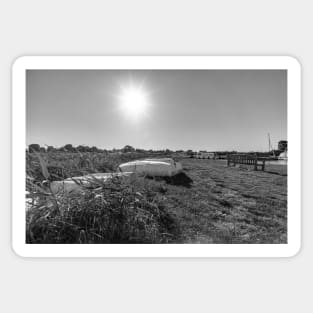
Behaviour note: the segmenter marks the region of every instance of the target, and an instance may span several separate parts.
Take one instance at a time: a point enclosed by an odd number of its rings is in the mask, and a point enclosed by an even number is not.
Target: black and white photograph
[[[313,26],[312,3],[308,1],[167,1],[112,1],[38,1],[3,0],[1,6],[0,110],[1,160],[1,236],[1,291],[0,312],[45,313],[71,312],[80,313],[104,311],[115,313],[200,313],[204,312],[229,313],[313,312],[310,284],[313,280],[312,178],[313,132],[313,45],[310,39]]]
[[[207,64],[194,66],[185,60],[186,67],[176,64],[171,56],[173,69],[156,63],[160,58],[153,59],[156,66],[150,68],[148,64],[132,67],[133,57],[125,68],[114,66],[56,68],[45,68],[44,64],[33,68],[31,59],[22,72],[25,99],[17,89],[15,93],[25,104],[25,137],[24,146],[19,145],[25,173],[24,216],[16,210],[20,225],[24,224],[23,243],[29,247],[71,245],[80,246],[105,244],[107,254],[110,246],[117,251],[128,245],[137,246],[149,246],[153,253],[168,245],[178,249],[191,246],[216,247],[236,245],[250,247],[287,246],[296,242],[290,235],[299,212],[287,210],[291,201],[288,180],[291,169],[288,159],[289,130],[293,123],[288,125],[288,99],[293,97],[288,86],[293,78],[288,67],[254,68],[250,65],[243,68],[210,68]],[[19,235],[23,229],[18,226]]]
[[[286,70],[28,70],[26,74],[26,111],[27,137],[26,160],[26,242],[30,244],[51,243],[100,243],[104,244],[117,243],[162,243],[225,244],[248,243],[287,243],[287,179],[288,157],[287,122],[287,81]]]

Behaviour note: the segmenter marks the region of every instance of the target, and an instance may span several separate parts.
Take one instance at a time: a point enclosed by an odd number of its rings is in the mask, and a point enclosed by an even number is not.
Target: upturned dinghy
[[[183,171],[182,166],[179,162],[175,162],[172,158],[164,158],[162,159],[150,159],[138,160],[125,163],[121,164],[118,168],[118,171],[123,173],[128,172],[150,176],[169,177],[173,176]]]
[[[91,186],[96,183],[102,183],[107,181],[115,177],[128,176],[129,176],[133,173],[125,172],[123,173],[98,173],[90,174],[83,176],[69,178],[61,181],[54,181],[50,183],[50,188],[53,193],[64,192],[68,192],[81,190],[82,186],[87,187]]]

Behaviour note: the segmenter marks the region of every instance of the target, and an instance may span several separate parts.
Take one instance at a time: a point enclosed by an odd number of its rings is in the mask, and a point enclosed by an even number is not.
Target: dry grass
[[[139,177],[119,178],[104,184],[94,181],[94,188],[84,188],[79,194],[63,194],[53,195],[47,190],[42,163],[35,154],[27,154],[28,189],[31,197],[35,197],[36,201],[27,212],[27,243],[34,243],[287,243],[287,169],[283,166],[267,166],[267,172],[256,172],[243,166],[239,168],[228,168],[224,160],[208,160],[186,159],[181,160],[187,174],[174,179],[164,180]],[[49,175],[48,180],[55,180],[89,173],[114,171],[121,162],[153,156],[145,154],[106,155],[99,153],[58,153],[42,154]]]
[[[175,186],[169,186],[167,204],[177,213],[183,232],[183,242],[214,243],[287,243],[287,166],[267,166],[265,172],[255,171],[244,166],[234,168],[226,166],[226,161],[218,160],[207,160],[183,159],[182,163],[188,174],[193,181],[192,188],[181,190]]]
[[[165,208],[165,204],[160,193],[161,187],[160,183],[151,181],[147,182],[142,178],[134,176],[130,177],[115,178],[108,182],[92,181],[92,187],[85,188],[75,193],[42,194],[38,197],[36,192],[36,203],[27,212],[27,224],[26,239],[27,243],[167,243],[175,240],[178,232],[173,216],[169,214]]]

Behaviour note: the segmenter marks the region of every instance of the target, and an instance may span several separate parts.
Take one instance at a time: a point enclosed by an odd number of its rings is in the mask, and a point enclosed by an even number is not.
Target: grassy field
[[[226,161],[220,160],[207,160],[185,159],[181,161],[186,172],[193,182],[191,188],[184,188],[177,186],[170,186],[167,195],[168,207],[177,214],[183,233],[183,242],[190,243],[287,243],[287,166],[277,166],[273,165],[267,166],[265,172],[254,171],[245,166],[237,167],[226,167]]]
[[[94,188],[84,188],[80,194],[50,194],[45,180],[56,180],[89,173],[114,171],[120,162],[152,156],[140,154],[105,155],[100,153],[42,153],[42,160],[35,154],[27,154],[27,187],[30,197],[35,200],[27,211],[27,222],[26,239],[28,243],[213,243],[287,243],[287,166],[268,165],[265,172],[255,171],[244,166],[227,168],[225,160],[175,159],[182,163],[185,172],[172,179],[154,179],[134,176],[127,178],[119,178],[104,184],[94,181]],[[47,171],[43,170],[43,165]]]

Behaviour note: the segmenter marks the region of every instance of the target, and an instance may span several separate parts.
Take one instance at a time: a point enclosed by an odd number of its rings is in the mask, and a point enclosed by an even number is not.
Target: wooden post
[[[230,156],[228,153],[227,158],[227,165],[229,168],[230,164]]]
[[[262,165],[262,171],[266,170],[265,169],[265,160],[263,160]]]
[[[255,154],[254,163],[254,170],[258,171],[257,170],[257,154]]]

